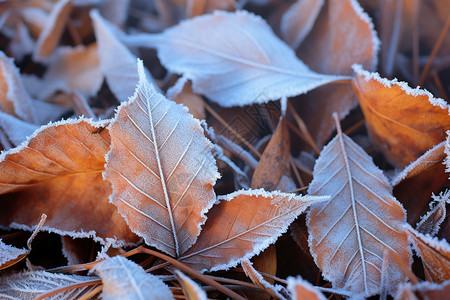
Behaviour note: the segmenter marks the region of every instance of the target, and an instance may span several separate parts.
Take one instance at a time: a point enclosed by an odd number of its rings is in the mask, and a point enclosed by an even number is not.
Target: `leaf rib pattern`
[[[357,294],[368,296],[376,294],[381,290],[381,272],[383,260],[383,252],[385,248],[396,253],[409,265],[411,256],[406,235],[400,228],[405,222],[405,215],[404,210],[391,194],[391,188],[387,180],[379,169],[373,163],[370,157],[355,143],[348,137],[342,133],[338,125],[338,134],[322,151],[314,168],[314,179],[310,185],[308,193],[312,195],[332,195],[331,200],[313,205],[308,215],[309,242],[311,250],[317,264],[322,270],[325,277],[332,282],[336,288],[342,288]],[[390,278],[388,290],[390,290],[403,280],[404,276],[397,265],[393,264],[388,271]]]
[[[133,231],[144,238],[147,243],[173,256],[179,257],[194,243],[200,232],[200,227],[206,220],[205,214],[215,201],[215,194],[212,188],[219,175],[211,151],[212,145],[206,138],[198,121],[190,115],[185,107],[169,100],[155,90],[147,81],[142,64],[139,64],[140,81],[135,94],[130,100],[119,107],[115,120],[111,124],[110,128],[112,143],[111,149],[107,156],[107,163],[104,177],[113,184],[113,193],[110,198]]]

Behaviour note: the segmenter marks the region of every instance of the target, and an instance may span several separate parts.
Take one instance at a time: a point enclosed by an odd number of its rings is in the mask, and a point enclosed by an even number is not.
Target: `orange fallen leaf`
[[[136,242],[137,238],[128,228],[122,218],[108,201],[111,190],[109,183],[104,181],[102,177],[105,161],[104,157],[110,147],[110,138],[107,130],[97,132],[102,124],[82,119],[67,121],[62,121],[45,126],[38,130],[24,143],[18,147],[3,153],[0,157],[0,196],[3,208],[0,212],[0,223],[4,226],[10,226],[16,228],[30,229],[44,212],[49,217],[42,230],[56,232],[62,235],[69,235],[73,237],[91,237],[103,243],[111,243],[115,244]]]
[[[331,0],[326,2],[320,13],[312,30],[301,45],[297,52],[298,56],[315,71],[320,73],[350,75],[352,74],[351,66],[356,63],[363,65],[365,69],[374,70],[377,64],[377,57],[379,42],[371,19],[363,10],[357,0]],[[350,83],[341,83],[334,85],[330,85],[319,88],[299,97],[293,103],[319,148],[322,147],[330,137],[335,127],[332,118],[333,112],[337,112],[340,120],[344,118],[357,104]]]
[[[325,300],[326,298],[317,288],[307,281],[299,277],[295,278],[290,276],[288,279],[288,289],[292,296],[292,300]]]
[[[183,292],[187,297],[188,299],[195,300],[206,300],[208,299],[206,293],[198,284],[178,270],[175,270],[175,275],[176,273],[177,278],[181,285],[183,290]]]
[[[256,190],[238,191],[218,198],[219,202],[207,214],[208,218],[195,244],[178,259],[197,270],[206,271],[225,270],[235,266],[243,260],[252,258],[273,243],[280,235],[286,231],[290,223],[311,204],[328,199],[328,197],[320,197],[300,196],[278,192],[269,192],[262,190]]]
[[[426,279],[428,281],[440,283],[450,279],[450,244],[445,239],[441,240],[434,238],[429,235],[424,235],[407,225],[406,231],[413,244],[416,253],[421,257],[425,273]]]
[[[384,154],[387,160],[391,162],[396,168],[402,168],[414,161],[428,150],[446,138],[446,130],[450,129],[450,122],[449,107],[445,101],[435,97],[427,91],[418,88],[412,89],[406,83],[395,80],[390,80],[380,77],[378,73],[371,73],[355,65],[356,76],[353,81],[353,87],[365,117],[370,137],[375,144]]]

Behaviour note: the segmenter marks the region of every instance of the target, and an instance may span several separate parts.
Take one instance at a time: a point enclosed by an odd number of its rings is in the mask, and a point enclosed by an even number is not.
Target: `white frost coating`
[[[362,66],[358,64],[353,64],[352,68],[357,75],[363,76],[366,81],[375,80],[382,84],[389,89],[393,85],[399,86],[405,93],[414,97],[421,96],[427,96],[430,103],[434,106],[439,107],[446,110],[450,113],[450,108],[447,104],[446,101],[440,98],[436,98],[428,91],[419,87],[413,88],[409,87],[407,82],[398,81],[395,77],[392,81],[386,78],[382,78],[379,73],[375,72],[371,72],[364,70]]]
[[[4,112],[15,115],[16,116],[27,122],[34,123],[37,121],[33,107],[31,98],[27,92],[21,79],[19,69],[14,65],[14,60],[6,56],[3,51],[0,51],[0,76],[6,84],[7,91],[2,91],[7,93],[0,98],[0,106]],[[8,106],[13,105],[13,111],[9,111]]]
[[[19,145],[26,140],[28,136],[32,135],[35,130],[39,128],[39,126],[28,123],[21,120],[13,116],[0,111],[0,127],[8,137],[11,142],[15,146]]]
[[[30,271],[28,272],[16,273],[5,275],[0,278],[0,299],[34,299],[44,293],[60,288],[71,285],[98,280],[98,277],[88,276],[71,275],[61,274],[56,274],[43,271]],[[44,298],[53,300],[60,299],[73,300],[78,299],[83,295],[94,289],[97,285],[91,285],[83,287],[67,290],[46,298]]]
[[[291,295],[292,299],[299,300],[326,300],[327,298],[314,286],[310,283],[299,276],[295,277],[288,277],[287,279],[288,285],[287,283],[287,288]]]
[[[98,242],[103,245],[111,245],[115,247],[135,246],[135,243],[126,243],[122,241],[115,238],[105,238],[98,237],[96,232],[92,230],[87,232],[82,230],[80,231],[67,231],[54,228],[46,226],[42,226],[41,231],[57,234],[61,236],[69,236],[73,238],[92,238],[96,242]],[[17,229],[27,231],[34,231],[38,225],[30,226],[23,224],[19,224],[14,222],[9,225],[8,229]]]
[[[281,300],[285,300],[286,298],[280,294],[280,292],[283,288],[282,286],[278,285],[273,285],[266,281],[263,277],[253,266],[252,262],[248,260],[244,260],[243,262],[242,260],[242,267],[245,273],[252,281],[254,283],[257,285],[261,286],[265,289],[270,291],[271,295],[276,296],[276,298]]]
[[[97,10],[91,10],[90,15],[92,20],[97,41],[100,64],[100,70],[106,78],[109,87],[117,99],[121,102],[125,101],[132,96],[139,81],[139,75],[136,69],[136,56],[126,47],[122,43],[119,39],[124,33],[120,31],[117,27],[103,18]],[[146,69],[147,78],[154,84],[154,80]]]
[[[377,32],[374,27],[372,20],[369,15],[365,12],[357,0],[350,0],[350,2],[355,12],[357,13],[361,20],[368,24],[369,27],[371,32],[373,48],[373,56],[371,69],[374,70],[376,69],[378,62],[378,51],[379,53],[381,43],[377,36]]]
[[[321,152],[313,171],[313,180],[309,186],[308,193],[312,195],[332,195],[330,201],[313,205],[308,213],[307,220],[310,251],[316,263],[322,271],[324,277],[332,283],[334,288],[344,289],[356,295],[368,297],[380,293],[380,286],[383,251],[386,247],[395,252],[409,265],[412,261],[411,252],[406,234],[401,230],[406,221],[406,213],[401,205],[391,194],[391,187],[382,172],[373,162],[371,157],[359,146],[343,133],[338,125],[338,134]],[[390,265],[388,269],[388,292],[393,293],[397,285],[406,278],[397,265]]]
[[[194,92],[205,95],[213,101],[225,107],[242,106],[257,103],[264,103],[284,97],[290,97],[305,93],[319,86],[338,80],[350,78],[346,76],[324,75],[313,72],[301,61],[297,58],[295,52],[275,35],[268,24],[260,17],[245,11],[230,12],[216,11],[212,14],[200,16],[182,22],[158,35],[145,34],[127,37],[127,43],[144,47],[156,47],[162,64],[170,71],[179,74],[191,80]]]
[[[397,300],[411,299],[411,300],[420,299],[424,298],[428,300],[427,293],[431,291],[438,292],[442,292],[442,294],[437,294],[433,293],[434,296],[440,296],[444,298],[449,296],[447,291],[450,284],[450,279],[441,283],[435,283],[427,281],[424,281],[414,285],[410,282],[404,283],[400,285],[394,299]],[[421,298],[417,297],[412,299],[403,295],[409,295],[409,292],[413,293],[418,292]],[[438,299],[437,297],[432,299]]]
[[[16,248],[12,246],[4,244],[0,238],[0,267],[4,264],[10,261],[15,259],[21,255],[26,254],[27,254],[29,250]]]
[[[110,202],[116,205],[132,231],[144,238],[147,243],[173,256],[180,256],[195,242],[206,219],[205,215],[215,202],[215,194],[212,187],[220,176],[212,153],[213,145],[204,135],[204,130],[198,120],[188,113],[188,108],[165,98],[147,80],[142,61],[138,60],[139,82],[133,97],[119,106],[114,120],[109,127],[111,138],[111,149],[106,156],[106,161],[104,178],[112,183],[113,193],[110,197]]]
[[[79,123],[83,121],[91,125],[96,127],[105,126],[110,122],[110,120],[106,120],[94,121],[91,119],[80,117],[79,118],[73,119],[60,120],[56,122],[50,122],[46,125],[42,125],[41,127],[34,131],[34,133],[30,136],[18,146],[7,151],[2,151],[0,154],[0,162],[4,160],[5,156],[14,153],[18,153],[22,150],[27,147],[31,139],[35,138],[41,132],[50,127],[54,127],[66,124],[75,124]]]
[[[446,155],[446,157],[444,161],[445,166],[446,164],[446,170],[444,170],[448,173],[450,173],[450,130],[446,132],[447,134],[447,138],[445,142],[445,149],[444,151]]]
[[[438,196],[432,194],[432,200],[429,204],[429,211],[425,215],[421,217],[419,222],[416,225],[416,230],[424,234],[428,234],[431,236],[435,236],[438,232],[440,230],[440,226],[446,217],[446,204],[450,203],[450,190],[446,190],[445,192],[441,192]]]
[[[206,229],[205,227],[197,242],[180,260],[186,263],[200,266],[193,266],[201,272],[210,271],[227,270],[236,266],[244,260],[248,260],[257,255],[277,240],[279,236],[286,232],[290,224],[308,207],[312,204],[327,200],[330,196],[301,196],[290,193],[283,193],[279,191],[268,192],[263,189],[238,190],[230,194],[217,197],[217,207],[224,202],[228,202],[241,195],[248,196],[245,201],[252,203],[254,214],[253,222],[257,216],[263,224],[248,224],[244,224],[244,220],[241,220],[242,223],[236,231],[215,244],[202,248],[208,241],[204,238]],[[205,260],[208,260],[211,256],[216,257],[223,257],[224,255],[220,251],[231,247],[237,247],[233,241],[234,238],[254,231],[257,231],[250,236],[248,241],[250,244],[246,246],[248,250],[240,248],[238,254],[224,258],[216,263],[206,262],[202,261],[202,255],[207,254]],[[263,197],[267,199],[271,199],[270,204],[266,203],[262,204],[256,203],[256,199],[250,196]],[[271,208],[265,214],[255,208],[256,204]],[[258,238],[258,230],[265,230],[264,234]],[[227,216],[219,215],[223,218],[230,218],[235,216]],[[248,229],[244,230],[245,225],[249,225]],[[217,215],[215,221],[220,222]],[[201,239],[202,245],[197,246]],[[213,228],[209,234],[213,234],[214,230]],[[214,253],[215,249],[219,253]],[[262,201],[265,199],[258,199]]]
[[[391,185],[394,187],[407,178],[414,176],[424,170],[440,162],[443,157],[444,149],[446,142],[445,141],[436,145],[430,149],[417,159],[404,168],[404,169],[391,180]]]
[[[184,274],[178,270],[175,270],[175,273],[179,279],[179,280],[182,285],[182,286],[186,286],[186,289],[193,292],[193,293],[196,298],[192,299],[201,300],[208,300],[207,295],[205,291],[194,281]]]
[[[102,299],[109,300],[118,300],[123,299],[136,300],[151,299],[160,300],[173,299],[173,295],[168,286],[163,283],[158,277],[151,274],[146,273],[144,269],[130,260],[121,256],[115,256],[97,264],[91,271],[97,273],[103,282]]]

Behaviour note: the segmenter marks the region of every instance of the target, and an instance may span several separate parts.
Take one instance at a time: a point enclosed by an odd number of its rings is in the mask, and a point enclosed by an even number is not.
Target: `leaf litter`
[[[348,0],[212,1],[79,1],[40,1],[0,2],[0,202],[0,297],[8,299],[97,299],[190,298],[277,299],[385,297],[400,299],[441,299],[448,288],[450,223],[447,214],[449,179],[447,131],[449,127],[448,34],[450,19],[445,14],[448,5],[442,0],[428,0],[401,7],[396,3]]]

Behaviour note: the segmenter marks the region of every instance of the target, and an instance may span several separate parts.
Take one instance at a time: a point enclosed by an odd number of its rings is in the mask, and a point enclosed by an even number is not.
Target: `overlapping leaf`
[[[63,288],[72,285],[81,284],[98,280],[98,278],[85,276],[60,274],[56,274],[43,271],[27,271],[29,272],[16,273],[5,275],[0,278],[0,298],[5,299],[33,299],[45,293],[50,292],[56,289]],[[46,298],[44,299],[59,299],[74,300],[79,298],[93,289],[95,285],[86,286],[71,288]]]
[[[0,224],[4,226],[14,225],[16,227],[30,229],[40,218],[43,213],[48,215],[47,222],[43,229],[75,237],[92,237],[104,243],[109,240],[117,244],[117,239],[127,242],[136,242],[137,238],[128,228],[122,218],[116,211],[114,206],[108,204],[108,197],[111,192],[110,184],[102,180],[105,161],[104,157],[109,148],[110,142],[108,130],[100,130],[102,124],[82,119],[68,121],[63,121],[45,126],[35,132],[30,139],[18,147],[3,153],[0,157],[0,201],[2,205],[0,212]]]
[[[369,73],[356,65],[355,70],[357,74],[353,81],[353,87],[363,111],[371,139],[385,155],[388,160],[398,168],[404,167],[437,144],[443,141],[446,137],[445,131],[450,129],[450,122],[449,107],[445,101],[435,97],[425,90],[409,88],[406,83],[395,80],[390,81],[380,77],[378,73]]]
[[[383,174],[373,163],[371,158],[355,143],[338,129],[338,134],[322,151],[315,165],[313,174],[314,178],[309,187],[309,195],[331,195],[331,200],[311,206],[308,216],[309,243],[311,251],[317,264],[321,269],[325,277],[332,282],[335,288],[342,288],[356,294],[373,295],[380,292],[383,250],[386,248],[398,254],[405,263],[409,266],[411,257],[406,235],[401,228],[405,222],[405,213],[402,207],[391,194],[391,187]],[[391,264],[386,271],[390,278],[387,290],[393,293],[397,285],[405,279],[403,273],[396,264]]]
[[[189,298],[187,299],[198,300],[206,300],[208,299],[205,291],[195,282],[187,276],[185,275],[181,272],[177,270],[175,273],[182,287],[184,294]]]
[[[196,269],[204,271],[224,270],[235,266],[243,260],[248,259],[256,255],[276,241],[279,236],[286,231],[290,223],[311,204],[327,199],[328,197],[297,196],[292,194],[277,192],[267,192],[263,190],[248,190],[235,192],[219,198],[219,202],[208,213],[208,218],[195,244],[185,253],[180,257],[181,261],[190,265]]]
[[[450,279],[450,246],[446,240],[439,240],[428,235],[424,235],[409,226],[405,228],[413,244],[414,248],[418,255],[421,257],[424,268],[426,279],[428,281],[439,283]]]
[[[288,279],[288,289],[291,294],[293,300],[324,300],[327,298],[310,283],[300,277],[295,278],[290,276]]]
[[[263,19],[245,11],[240,11],[233,13],[217,11],[212,14],[201,16],[182,22],[178,25],[168,29],[159,35],[144,35],[140,37],[129,37],[129,43],[148,47],[152,46],[158,48],[158,55],[163,65],[172,72],[182,74],[193,83],[192,87],[195,92],[206,95],[212,100],[225,107],[240,106],[256,103],[263,103],[285,97],[289,97],[305,93],[313,88],[348,77],[318,74],[312,71],[296,57],[294,51],[277,37]]]
[[[25,249],[21,249],[8,245],[4,244],[0,238],[0,270],[8,267],[12,261],[19,259],[27,254],[29,252]]]
[[[121,256],[115,256],[99,263],[93,269],[99,276],[102,280],[103,285],[102,294],[102,299],[109,300],[117,300],[126,298],[131,300],[150,299],[160,300],[173,299],[173,296],[168,286],[163,283],[164,282],[154,275],[146,273],[144,269],[135,263]]]
[[[199,122],[190,115],[185,107],[167,99],[156,91],[147,81],[141,61],[139,65],[140,80],[135,94],[131,100],[122,105],[110,127],[111,141],[111,149],[107,156],[105,178],[113,184],[113,193],[110,199],[119,208],[119,212],[125,217],[130,228],[145,239],[147,243],[174,256],[181,256],[195,241],[200,232],[200,227],[206,220],[205,214],[216,200],[213,186],[219,176],[212,153],[212,145],[204,135]]]

